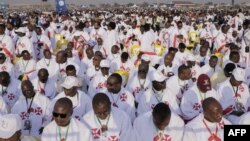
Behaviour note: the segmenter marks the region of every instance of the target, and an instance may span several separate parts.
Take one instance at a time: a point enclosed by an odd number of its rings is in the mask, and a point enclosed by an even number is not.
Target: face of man
[[[47,50],[45,51],[44,52],[44,57],[47,59],[51,59],[51,52]]]
[[[107,118],[111,111],[111,105],[109,104],[102,103],[98,105],[94,105],[93,108],[94,111],[96,116],[101,119],[104,120]]]
[[[73,111],[74,110],[69,108],[71,107],[69,107],[65,104],[63,104],[57,103],[54,108],[53,115],[54,119],[58,126],[60,126],[64,127],[68,125],[70,121]]]
[[[160,91],[166,88],[166,81],[159,82],[157,81],[152,81],[152,85],[155,90]]]
[[[0,138],[0,141],[20,141],[21,133],[21,131],[17,131],[16,133],[9,138],[8,139],[4,139]]]
[[[100,65],[101,59],[103,59],[99,56],[95,55],[93,59],[93,65],[97,67],[101,66]]]
[[[168,56],[167,54],[164,60],[165,66],[171,66],[172,64],[173,59],[173,55],[168,54]]]
[[[56,62],[60,64],[62,64],[66,62],[67,61],[67,57],[66,54],[62,53],[64,52],[59,52],[58,54],[57,52],[56,58]]]
[[[215,68],[217,64],[218,60],[217,58],[212,57],[211,59],[210,57],[209,64],[211,68]]]
[[[118,79],[117,81],[115,77],[109,77],[107,81],[107,88],[109,92],[114,93],[118,93],[121,89],[121,83],[118,83]]]
[[[192,78],[191,69],[188,69],[184,70],[183,74],[186,81],[187,80],[188,80]]]
[[[103,67],[102,66],[101,71],[103,75],[108,75],[109,73],[109,68],[105,67]]]
[[[145,64],[141,64],[140,66],[139,64],[138,73],[139,78],[144,79],[146,78],[149,68],[149,66]]]
[[[30,60],[31,58],[30,53],[29,52],[26,52],[22,53],[22,56],[23,60]]]
[[[222,120],[223,112],[221,105],[217,102],[213,102],[208,108],[207,111],[204,111],[204,115],[205,119],[206,119],[211,122],[220,122]]]
[[[39,81],[43,82],[41,83],[46,83],[48,79],[49,74],[47,73],[49,72],[44,71],[40,71],[38,74]]]
[[[205,47],[201,47],[200,50],[200,56],[204,57],[205,55],[206,57],[207,52],[207,48]]]
[[[22,84],[21,88],[23,95],[27,98],[31,98],[35,96],[35,93],[33,85],[30,83],[26,83]]]
[[[232,74],[230,81],[233,86],[238,86],[242,84],[242,81],[237,81],[233,75]]]

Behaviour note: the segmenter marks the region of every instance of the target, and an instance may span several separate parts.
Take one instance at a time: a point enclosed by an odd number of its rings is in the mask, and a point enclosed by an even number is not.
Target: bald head
[[[57,107],[58,106],[70,109],[74,110],[73,109],[73,104],[71,100],[68,98],[65,97],[58,99],[56,102],[54,107]]]

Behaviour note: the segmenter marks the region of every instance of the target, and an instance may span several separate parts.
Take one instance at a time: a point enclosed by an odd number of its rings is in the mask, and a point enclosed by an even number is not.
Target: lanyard
[[[203,92],[202,94],[200,90],[198,90],[199,92],[200,98],[201,96],[201,100],[202,102],[205,98],[206,100],[206,93],[203,94]]]
[[[31,110],[31,109],[33,102],[34,98],[33,96],[29,105],[28,104],[28,99],[26,97],[26,101],[27,109],[28,117],[29,117]]]
[[[4,90],[4,86],[2,86],[2,95],[3,97],[6,93],[7,95],[7,86]]]
[[[217,137],[219,136],[217,136],[218,130],[218,126],[216,124],[216,131],[217,132],[213,133],[212,132],[209,128],[207,124],[203,118],[203,122],[206,127],[206,128],[210,134],[211,135]]]
[[[24,73],[26,73],[26,69],[29,63],[29,61],[26,62],[28,63],[24,64],[24,61],[22,61],[22,64],[24,68],[23,67],[24,71],[23,69]]]
[[[233,85],[231,85],[234,92],[234,98],[235,96],[236,100],[239,95],[237,92],[238,92],[238,85],[236,89],[237,90],[235,90]]]
[[[62,128],[58,127],[59,135],[59,137],[60,141],[66,141],[67,139],[68,132],[69,128],[69,124],[67,127],[65,138],[62,138],[61,129]]]
[[[45,91],[46,83],[44,84],[44,88],[42,88],[41,83],[38,79],[38,84],[40,92],[40,93],[45,94]]]
[[[96,116],[99,124],[102,126],[103,126],[99,117],[97,116]],[[105,125],[108,126],[108,124],[110,119],[110,115],[109,113],[108,118]]]
[[[157,137],[158,135],[158,140],[161,141],[164,139],[164,130],[159,130],[156,126]]]
[[[49,67],[50,63],[50,59],[51,60],[50,58],[47,64],[45,57],[44,60],[44,61],[47,67]],[[59,66],[60,66],[60,65],[59,64]]]
[[[155,90],[153,88],[154,95],[156,99],[158,102],[159,103],[161,103],[163,98],[163,90],[161,90],[160,97],[159,99],[158,97],[156,96],[160,94],[156,94]]]
[[[115,95],[115,94],[111,94],[112,99],[114,104],[113,105],[113,106],[118,107],[117,103],[119,99],[119,93],[116,95],[118,95],[116,99],[117,100],[115,100],[113,95]]]

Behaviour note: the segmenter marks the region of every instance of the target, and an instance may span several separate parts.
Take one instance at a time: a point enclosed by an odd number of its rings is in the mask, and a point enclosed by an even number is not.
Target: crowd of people
[[[98,9],[73,11],[66,14],[57,14],[53,12],[12,12],[7,15],[0,14],[0,141],[131,141],[223,141],[224,125],[235,124],[250,124],[250,55],[249,51],[250,41],[250,12],[242,9],[232,10],[190,10],[144,9]]]

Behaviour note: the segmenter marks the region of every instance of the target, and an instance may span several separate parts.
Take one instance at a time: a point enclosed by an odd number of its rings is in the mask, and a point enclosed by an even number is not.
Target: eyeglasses
[[[56,118],[60,116],[60,118],[66,118],[67,116],[67,114],[63,114],[54,112],[52,113],[54,118],[55,116]]]

